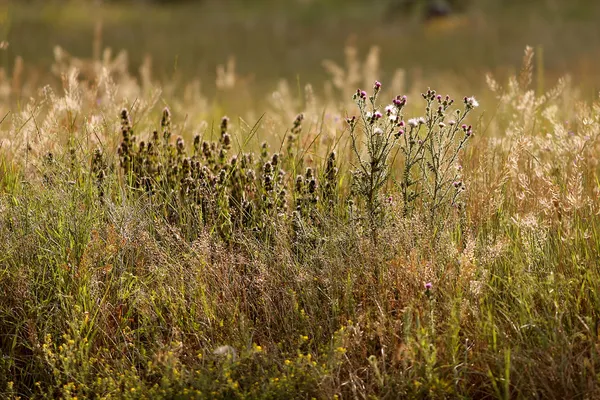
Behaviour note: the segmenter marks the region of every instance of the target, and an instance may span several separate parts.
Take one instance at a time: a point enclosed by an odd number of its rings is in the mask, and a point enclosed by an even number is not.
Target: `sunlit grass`
[[[121,56],[93,59],[91,47],[79,54],[75,42],[90,47],[94,37],[73,37],[74,52],[58,52],[47,62],[26,60],[0,79],[0,226],[0,398],[321,398],[594,398],[598,396],[600,312],[600,183],[600,107],[591,76],[575,74],[558,79],[552,50],[543,46],[521,49],[509,58],[524,58],[498,74],[484,75],[476,53],[472,62],[465,43],[450,46],[461,34],[442,27],[419,53],[391,52],[393,27],[379,43],[380,50],[360,47],[385,29],[357,39],[357,46],[334,47],[326,40],[306,59],[285,66],[301,74],[286,79],[264,54],[289,62],[287,39],[301,27],[282,27],[284,48],[256,49],[246,43],[214,51],[215,64],[225,64],[228,55],[245,46],[238,63],[197,75],[158,72],[147,58],[140,69]],[[135,26],[135,9],[105,8],[102,47],[119,35],[118,50],[141,36],[183,49],[191,45],[190,31],[222,25],[223,19],[158,38],[150,29],[181,13],[180,23],[193,19],[187,6],[149,9],[146,31],[111,31],[110,19]],[[25,8],[11,11],[12,18],[54,21],[95,22],[72,4],[60,16],[52,6],[39,14]],[[237,5],[225,27],[247,18],[266,21],[264,5],[248,8]],[[318,21],[327,32],[326,15],[312,16],[317,6],[287,20]],[[11,52],[42,43],[11,36]],[[423,62],[424,73],[400,69],[395,57],[407,64]],[[151,63],[172,62],[158,43]],[[256,85],[249,78],[254,65],[270,84]],[[322,77],[312,82],[304,66],[310,64]],[[500,53],[481,47],[496,63]],[[445,56],[452,67],[434,68]],[[447,46],[446,53],[429,53],[437,46]],[[264,39],[274,24],[255,34]],[[431,34],[415,26],[419,39]]]

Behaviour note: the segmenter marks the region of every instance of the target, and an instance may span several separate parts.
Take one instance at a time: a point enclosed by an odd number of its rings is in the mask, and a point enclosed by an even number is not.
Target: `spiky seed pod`
[[[315,179],[313,178],[309,180],[308,187],[308,191],[310,194],[314,194],[316,191],[317,187],[317,183]]]
[[[327,160],[326,169],[327,170],[329,170],[335,167],[335,163],[336,157],[335,151],[332,151],[329,155]]]
[[[242,220],[244,225],[247,226],[251,223],[252,219],[253,211],[253,204],[247,200],[244,200],[242,203],[243,216]]]
[[[200,151],[200,135],[198,134],[197,133],[194,137],[193,145],[194,151],[194,155],[199,155]]]
[[[322,193],[324,200],[334,201],[332,200],[335,195],[335,189],[337,186],[337,178],[338,170],[335,164],[335,152],[332,151],[329,155],[327,159],[324,176],[324,182],[322,186]]]
[[[221,137],[223,137],[227,131],[228,130],[229,118],[226,116],[224,116],[221,120],[221,127],[220,125],[221,132]]]
[[[272,156],[271,164],[275,167],[278,165],[279,159],[279,155],[278,153],[274,153]]]
[[[203,141],[202,144],[202,152],[205,158],[207,158],[207,159],[211,157],[211,151],[209,143],[207,141]]]
[[[335,165],[335,152],[331,152],[328,158],[326,168],[325,175],[327,180],[332,184],[335,182],[337,173],[338,171],[337,167]]]
[[[208,179],[209,175],[209,170],[207,166],[202,166],[201,170],[199,172],[199,179],[204,180]]]
[[[297,115],[294,121],[291,133],[295,135],[299,133],[301,131],[302,127],[302,122],[304,119],[304,114],[301,113]]]
[[[283,189],[279,191],[278,196],[278,208],[283,212],[287,211],[287,191],[284,189]]]
[[[170,111],[168,107],[165,107],[163,110],[161,121],[161,128],[165,129],[170,128],[171,120],[171,115]]]
[[[263,173],[266,175],[270,175],[272,172],[272,166],[271,162],[268,162],[268,161],[264,164],[263,169]]]
[[[304,189],[304,178],[302,175],[298,175],[296,178],[295,189],[297,194],[302,194]]]
[[[285,176],[285,171],[283,169],[279,169],[277,177],[277,182],[279,185],[283,185],[283,183]]]
[[[209,178],[209,184],[212,189],[215,189],[218,182],[218,176],[212,175],[210,175]]]
[[[231,137],[228,133],[224,133],[222,137],[222,142],[225,149],[229,149],[231,146]]]
[[[107,166],[101,149],[95,149],[93,153],[92,160],[91,171],[95,174],[97,181],[97,186],[100,187],[104,180],[106,176],[106,172]],[[48,153],[46,159],[49,163],[53,163],[53,157],[52,153]],[[103,192],[101,191],[100,195],[102,196]]]
[[[305,177],[307,181],[309,181],[314,177],[314,173],[312,168],[311,167],[307,167],[306,170]]]
[[[129,114],[128,110],[124,108],[121,112],[120,114],[121,122],[122,129],[126,130],[130,130],[131,128],[131,123]]]
[[[292,230],[296,239],[297,241],[302,231],[302,225],[301,210],[299,210],[299,205],[298,208],[292,212]]]
[[[185,147],[184,141],[182,137],[178,137],[176,143],[176,148],[179,155],[182,155],[184,151],[184,145]]]
[[[163,131],[163,137],[165,145],[169,142],[171,135],[171,114],[168,108],[164,108],[161,120],[161,127]]]
[[[261,159],[267,159],[268,155],[268,144],[265,142],[264,141],[261,145]]]
[[[123,142],[128,143],[130,142],[130,131],[127,129],[122,129],[121,134],[122,132],[122,138]]]
[[[273,190],[273,184],[272,177],[269,175],[265,175],[263,178],[265,190],[269,192]]]

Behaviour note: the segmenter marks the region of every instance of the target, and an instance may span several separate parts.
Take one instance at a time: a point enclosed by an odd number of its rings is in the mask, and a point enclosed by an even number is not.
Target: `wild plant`
[[[377,243],[377,229],[383,225],[383,212],[380,192],[385,185],[391,173],[392,155],[393,150],[401,151],[403,160],[400,183],[400,191],[403,202],[403,217],[410,217],[418,200],[425,206],[429,223],[433,226],[439,224],[438,228],[442,228],[452,206],[462,210],[465,206],[459,202],[460,194],[466,189],[461,175],[460,156],[473,133],[473,127],[464,123],[470,112],[479,105],[474,97],[464,97],[464,108],[455,110],[451,117],[447,117],[455,101],[448,96],[443,97],[430,89],[421,95],[426,102],[424,117],[412,118],[405,122],[402,113],[407,103],[407,96],[398,96],[386,107],[383,113],[378,110],[378,95],[381,89],[381,83],[376,82],[373,89],[373,94],[367,97],[367,92],[359,90],[353,97],[359,109],[359,120],[354,117],[348,118],[352,148],[357,161],[357,167],[353,173],[354,192],[364,201],[367,223],[373,243]],[[361,142],[358,136],[359,126],[363,133]],[[362,147],[366,148],[366,154],[363,155]]]
[[[389,158],[396,144],[404,133],[402,111],[407,102],[406,97],[397,96],[385,110],[385,115],[378,110],[378,98],[381,88],[381,83],[376,81],[373,88],[373,94],[368,97],[367,92],[359,90],[352,96],[359,109],[359,117],[354,116],[347,119],[350,129],[351,144],[357,163],[353,176],[354,191],[364,203],[368,229],[373,243],[377,243],[377,232],[382,223],[382,203],[380,198],[381,190],[387,182],[390,172]],[[366,154],[362,151],[363,145],[366,150]],[[358,135],[362,130],[362,138]]]
[[[440,216],[439,221],[442,225],[447,218],[450,206],[462,208],[463,204],[458,202],[460,194],[466,189],[462,178],[460,162],[460,156],[473,133],[473,126],[464,124],[466,118],[472,110],[480,105],[474,97],[464,97],[464,110],[456,110],[452,119],[447,119],[447,113],[454,102],[449,96],[442,97],[432,89],[422,95],[426,102],[426,114],[424,122],[420,121],[409,120],[409,139],[405,143],[405,150],[408,146],[407,159],[411,162],[417,162],[421,172],[422,192],[429,215],[429,219],[432,224],[438,222],[435,217]],[[415,158],[411,160],[411,141],[416,140]],[[421,126],[425,132],[420,138],[416,139]],[[409,187],[411,183],[405,180],[403,187]]]

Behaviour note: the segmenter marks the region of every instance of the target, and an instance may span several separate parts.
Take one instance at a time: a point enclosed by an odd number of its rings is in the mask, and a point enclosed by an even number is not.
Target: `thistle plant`
[[[357,160],[357,167],[354,172],[354,192],[363,200],[366,217],[372,241],[377,243],[377,229],[382,223],[383,210],[381,206],[380,193],[390,175],[390,155],[397,144],[404,158],[400,182],[400,191],[403,202],[403,217],[411,216],[418,198],[427,209],[429,221],[432,225],[440,215],[442,226],[451,206],[462,208],[459,198],[465,187],[461,174],[460,155],[473,133],[472,125],[463,124],[469,113],[479,105],[474,97],[464,97],[464,109],[458,109],[449,117],[454,100],[447,96],[443,97],[430,89],[421,95],[426,100],[425,117],[412,118],[405,122],[402,113],[407,101],[406,96],[398,96],[385,108],[383,113],[378,110],[378,98],[381,88],[380,82],[375,82],[372,95],[368,96],[365,91],[358,90],[353,98],[359,109],[359,118],[354,117],[348,118],[352,148]],[[361,129],[363,134],[361,140],[358,133]]]
[[[385,108],[385,115],[378,110],[378,96],[381,90],[381,83],[376,81],[373,88],[373,94],[369,97],[365,91],[357,90],[353,98],[359,109],[359,118],[354,116],[348,119],[352,149],[357,160],[356,168],[353,172],[353,191],[364,203],[368,227],[372,242],[377,244],[377,232],[382,220],[382,204],[380,198],[380,193],[387,181],[390,174],[389,161],[392,150],[404,133],[402,129],[403,123],[402,111],[407,102],[406,96],[396,96],[390,105]]]
[[[462,207],[458,200],[465,187],[461,173],[462,168],[459,163],[460,155],[473,134],[472,126],[464,124],[465,119],[472,110],[479,105],[474,97],[464,97],[464,108],[455,110],[451,118],[448,118],[448,112],[454,101],[448,96],[443,97],[431,89],[422,95],[426,102],[426,116],[417,123],[409,121],[411,126],[409,136],[413,139],[418,138],[420,129],[424,131],[423,137],[417,140],[416,149],[413,156],[410,140],[406,142],[403,148],[410,163],[418,163],[421,174],[421,191],[424,196],[424,202],[427,207],[431,223],[436,222],[436,217],[440,216],[439,222],[443,225],[448,213],[450,206]],[[404,188],[409,188],[414,182],[405,180]],[[412,165],[406,164],[405,177],[411,178],[406,173]],[[405,196],[414,196],[414,194],[405,194]]]

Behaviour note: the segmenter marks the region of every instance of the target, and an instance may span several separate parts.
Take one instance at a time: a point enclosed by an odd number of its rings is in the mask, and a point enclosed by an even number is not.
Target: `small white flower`
[[[390,121],[395,123],[396,122],[398,121],[398,116],[396,115],[390,115],[389,118]]]
[[[426,121],[424,117],[419,117],[418,119],[418,123],[421,124],[426,124]]]
[[[440,122],[439,125],[440,128],[443,128],[447,125],[443,122]]]
[[[369,120],[373,117],[373,113],[371,112],[366,112],[366,119]]]
[[[227,345],[224,345],[217,348],[213,351],[213,354],[219,356],[224,356],[231,355],[231,356],[234,361],[237,357],[237,353],[235,349],[231,346]]]
[[[383,134],[383,130],[380,128],[375,128],[373,131],[373,132],[375,135],[379,135]]]
[[[412,127],[415,127],[419,125],[419,123],[418,119],[414,118],[412,118],[408,120],[408,125]]]
[[[479,104],[475,97],[470,97],[468,98],[467,99],[467,105],[471,107],[471,108],[475,108],[479,106]]]
[[[391,104],[387,106],[386,105],[385,110],[386,114],[391,115],[396,115],[397,111],[396,106],[392,104]]]
[[[447,122],[449,123],[448,124],[452,126],[456,124],[456,121],[455,120],[451,120]]]

